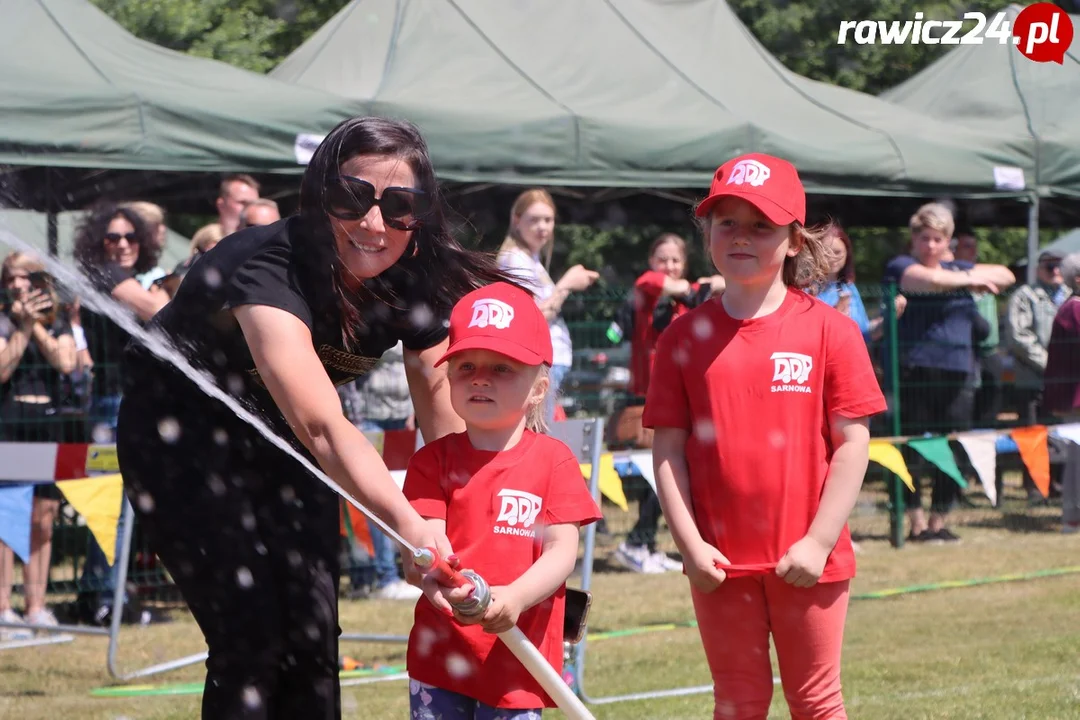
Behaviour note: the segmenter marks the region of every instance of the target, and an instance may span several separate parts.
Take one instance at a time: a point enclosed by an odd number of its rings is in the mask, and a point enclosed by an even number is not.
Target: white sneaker
[[[644,546],[629,546],[625,542],[620,544],[611,557],[612,562],[632,572],[647,574],[659,574],[667,572]]]
[[[25,617],[26,624],[33,625],[55,627],[59,625],[57,618],[49,609],[46,608]],[[42,635],[50,635],[50,632],[38,629],[37,634]]]
[[[418,587],[409,584],[403,580],[397,580],[377,589],[369,596],[376,599],[415,601],[423,595],[423,591]]]
[[[30,629],[26,629],[5,627],[0,627],[0,641],[28,640],[33,638],[34,633]],[[0,622],[25,625],[26,621],[17,613],[10,608],[0,613]]]
[[[653,563],[660,567],[665,572],[682,571],[684,563],[671,557],[666,553],[658,551],[651,554]]]

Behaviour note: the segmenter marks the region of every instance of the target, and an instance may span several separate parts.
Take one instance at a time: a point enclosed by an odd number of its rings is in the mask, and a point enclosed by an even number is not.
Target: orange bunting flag
[[[1010,435],[1016,443],[1022,460],[1031,476],[1034,483],[1044,498],[1049,497],[1050,485],[1050,467],[1048,443],[1048,428],[1042,424],[1028,427],[1012,429]]]

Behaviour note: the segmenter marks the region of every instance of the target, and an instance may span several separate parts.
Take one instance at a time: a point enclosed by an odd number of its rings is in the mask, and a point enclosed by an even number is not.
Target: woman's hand
[[[684,567],[691,585],[701,592],[708,593],[716,589],[726,578],[726,573],[716,565],[729,565],[730,561],[715,547],[701,540],[684,553]]]
[[[825,547],[813,537],[807,535],[792,545],[781,559],[775,571],[778,576],[795,587],[808,588],[816,584],[822,574],[832,548]]]
[[[894,308],[897,319],[899,319],[903,314],[908,303],[907,297],[901,294],[897,294],[894,299]]]
[[[558,283],[566,290],[572,292],[580,292],[589,288],[599,277],[599,272],[589,270],[579,264],[567,270]]]
[[[850,292],[844,291],[840,293],[836,307],[838,311],[846,315],[850,316],[851,306],[851,296]]]
[[[26,295],[22,299],[14,302],[12,306],[12,314],[21,327],[31,326],[37,322],[41,322],[53,305],[52,298],[41,290],[36,290]]]

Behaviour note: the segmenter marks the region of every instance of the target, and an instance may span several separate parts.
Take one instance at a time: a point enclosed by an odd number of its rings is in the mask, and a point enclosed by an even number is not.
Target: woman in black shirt
[[[448,548],[444,537],[435,537],[403,497],[377,451],[344,415],[335,387],[369,371],[384,352],[402,340],[418,426],[427,440],[464,429],[451,407],[444,371],[433,367],[447,345],[447,319],[454,302],[474,287],[505,279],[488,256],[466,251],[451,237],[425,143],[414,126],[372,117],[344,121],[319,145],[300,186],[300,215],[232,234],[194,263],[170,304],[151,322],[151,329],[165,332],[194,366],[200,368],[415,546]],[[175,578],[209,645],[208,673],[203,698],[203,718],[339,718],[337,595],[340,503],[335,493],[177,371],[133,343],[129,347],[117,448],[126,489],[157,553]]]
[[[69,434],[70,423],[64,422],[58,410],[62,377],[74,370],[76,354],[74,340],[43,266],[31,256],[16,252],[7,256],[0,267],[0,284],[3,292],[0,306],[0,442],[70,442],[82,440]],[[53,524],[58,513],[60,496],[55,484],[34,485],[29,561],[24,565],[25,621],[37,625],[56,625],[56,619],[44,604],[50,559]],[[11,616],[10,593],[13,578],[6,575],[12,566],[11,549],[0,543],[0,615]],[[43,281],[34,283],[35,276]]]

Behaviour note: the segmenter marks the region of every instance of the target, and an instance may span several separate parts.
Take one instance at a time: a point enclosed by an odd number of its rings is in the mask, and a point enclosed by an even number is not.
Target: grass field
[[[844,687],[850,717],[876,720],[934,718],[1039,719],[1080,718],[1080,574],[906,595],[887,599],[852,601],[845,642]],[[69,644],[0,652],[0,717],[24,720],[54,720],[58,718],[177,720],[198,717],[198,695],[103,700],[89,695],[91,689],[110,684],[105,668],[106,641],[82,636]],[[966,528],[962,545],[910,547],[898,552],[879,540],[863,541],[854,593],[922,583],[978,578],[1080,565],[1080,536],[1063,536],[1054,532],[1018,533],[1000,529]],[[678,629],[595,641],[588,646],[586,689],[593,696],[710,683],[695,629]],[[677,573],[651,577],[604,571],[596,576],[590,631],[597,632],[693,619],[685,579]],[[125,668],[140,667],[204,649],[191,617],[179,611],[173,623],[123,631],[120,663]],[[710,718],[711,696],[698,696],[598,705],[591,708],[598,719]],[[342,689],[345,718],[404,718],[408,716],[406,684],[398,681]],[[407,633],[411,613],[407,602],[342,601],[342,627],[351,632]],[[404,646],[342,643],[342,653],[371,663],[402,664]],[[151,678],[152,684],[201,680],[201,665]],[[770,717],[788,717],[778,688]]]

